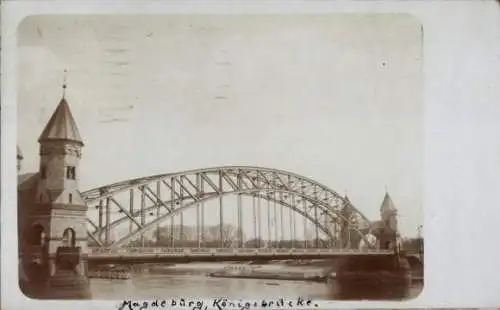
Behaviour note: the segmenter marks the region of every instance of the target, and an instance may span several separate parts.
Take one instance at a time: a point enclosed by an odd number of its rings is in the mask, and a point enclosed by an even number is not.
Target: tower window
[[[41,180],[42,179],[47,179],[47,168],[46,166],[41,166],[40,173]]]
[[[69,197],[69,202],[71,205],[72,201],[72,195],[70,192]]]
[[[75,237],[75,231],[71,228],[66,228],[63,233],[62,240],[63,246],[69,247],[68,246],[74,247],[76,242]]]
[[[67,166],[66,173],[66,175],[67,179],[74,180],[75,180],[76,176],[76,168],[73,166]]]

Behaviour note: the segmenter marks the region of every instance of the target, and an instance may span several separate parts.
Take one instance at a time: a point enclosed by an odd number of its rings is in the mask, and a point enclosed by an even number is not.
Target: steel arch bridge
[[[130,241],[145,234],[170,219],[172,225],[174,216],[180,214],[188,209],[196,207],[196,215],[198,246],[203,238],[204,214],[205,204],[215,200],[219,205],[219,233],[222,248],[224,243],[223,224],[224,199],[229,196],[237,196],[237,215],[238,227],[243,227],[243,197],[249,197],[252,201],[254,237],[257,237],[256,210],[260,213],[261,201],[267,202],[268,211],[270,203],[288,208],[290,216],[300,215],[306,224],[312,225],[316,232],[316,241],[321,234],[326,240],[335,241],[345,239],[345,234],[353,232],[363,239],[365,230],[370,226],[370,221],[346,199],[331,189],[309,178],[289,172],[275,169],[249,166],[224,166],[157,175],[129,180],[95,188],[81,193],[91,213],[97,211],[98,224],[89,213],[88,218],[89,228],[88,235],[99,247],[117,248],[125,245]],[[129,232],[117,240],[111,241],[111,231],[120,225],[129,222]],[[244,247],[242,229],[238,229],[238,247]],[[289,227],[290,235],[295,239],[295,223]],[[281,228],[283,232],[283,210],[281,216]],[[344,243],[341,247],[350,247]],[[259,237],[261,237],[259,222]],[[276,220],[276,208],[274,214]]]

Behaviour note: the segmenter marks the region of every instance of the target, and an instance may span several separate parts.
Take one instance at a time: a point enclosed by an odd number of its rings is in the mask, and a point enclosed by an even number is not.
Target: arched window
[[[45,234],[44,229],[42,225],[38,223],[37,223],[32,226],[28,228],[26,238],[28,245],[42,245],[44,244]]]
[[[76,178],[76,167],[72,166],[67,166],[66,171],[66,178],[71,180],[75,180]]]
[[[62,240],[63,246],[70,247],[74,247],[76,242],[75,237],[75,231],[71,228],[66,228],[63,233]]]

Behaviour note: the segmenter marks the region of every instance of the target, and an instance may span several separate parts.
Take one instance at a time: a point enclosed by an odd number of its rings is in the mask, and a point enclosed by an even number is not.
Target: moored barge
[[[292,272],[287,271],[283,273],[266,272],[247,266],[228,266],[222,270],[214,272],[209,274],[210,277],[224,278],[257,279],[274,280],[301,281],[325,282],[326,278],[324,275],[316,273]]]
[[[127,267],[121,266],[110,265],[100,266],[97,270],[88,271],[88,278],[110,279],[125,280],[131,279],[131,273]]]

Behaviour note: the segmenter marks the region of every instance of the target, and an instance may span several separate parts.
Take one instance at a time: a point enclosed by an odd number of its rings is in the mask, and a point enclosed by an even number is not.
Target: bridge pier
[[[411,269],[407,259],[396,254],[389,256],[354,256],[342,259],[339,263],[333,284],[336,297],[343,300],[355,300],[366,299],[370,300],[385,299],[403,299],[408,296],[412,281]]]
[[[36,299],[67,299],[72,300],[91,299],[90,284],[87,275],[87,257],[81,256],[81,249],[78,247],[58,247],[55,257],[50,257],[46,255],[43,260],[32,263],[22,264],[21,268],[25,277],[21,278],[19,283],[21,291],[28,297]],[[24,266],[29,266],[27,271]]]
[[[87,259],[81,255],[79,247],[58,247],[55,259],[51,263],[54,268],[54,272],[48,280],[43,298],[48,299],[91,299],[90,283],[89,282],[86,271]]]

